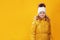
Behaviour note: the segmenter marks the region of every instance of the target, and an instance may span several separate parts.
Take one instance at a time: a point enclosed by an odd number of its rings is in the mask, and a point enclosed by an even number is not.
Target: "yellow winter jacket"
[[[32,25],[32,40],[50,40],[50,34],[49,36],[50,32],[50,28],[49,25],[50,25],[46,20],[45,22],[45,18],[40,21],[41,20],[33,20]]]

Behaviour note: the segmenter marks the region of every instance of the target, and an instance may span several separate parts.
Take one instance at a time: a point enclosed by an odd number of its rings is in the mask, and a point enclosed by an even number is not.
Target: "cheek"
[[[45,16],[45,14],[42,14],[42,16]]]

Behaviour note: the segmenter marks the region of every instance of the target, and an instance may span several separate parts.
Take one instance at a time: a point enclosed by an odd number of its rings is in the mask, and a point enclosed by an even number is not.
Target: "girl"
[[[35,18],[32,24],[32,29],[33,27],[32,32],[32,40],[50,40],[51,30],[50,24],[50,20],[46,15],[46,7],[42,2],[38,7],[38,14]]]

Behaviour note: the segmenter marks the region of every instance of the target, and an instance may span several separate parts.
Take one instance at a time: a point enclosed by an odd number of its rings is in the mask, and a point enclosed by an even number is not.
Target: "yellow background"
[[[51,25],[52,29],[51,27],[52,30],[53,40],[60,40],[60,0],[0,0],[0,40],[30,40],[31,34],[31,29],[32,19],[36,14],[37,16],[37,10],[38,4],[41,4],[39,3],[44,2],[46,4],[47,8],[46,7],[47,11],[46,14],[50,17],[51,21]]]

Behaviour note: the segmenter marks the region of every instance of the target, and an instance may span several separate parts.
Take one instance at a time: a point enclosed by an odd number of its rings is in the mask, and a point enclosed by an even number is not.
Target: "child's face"
[[[42,18],[46,17],[45,16],[45,11],[44,13],[43,11],[39,13],[39,16]]]

